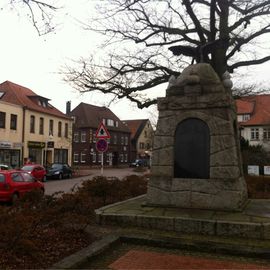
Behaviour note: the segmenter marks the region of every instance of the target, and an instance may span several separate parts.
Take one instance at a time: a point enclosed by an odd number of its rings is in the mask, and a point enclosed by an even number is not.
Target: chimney
[[[71,101],[67,101],[66,104],[66,115],[69,115],[71,111]]]

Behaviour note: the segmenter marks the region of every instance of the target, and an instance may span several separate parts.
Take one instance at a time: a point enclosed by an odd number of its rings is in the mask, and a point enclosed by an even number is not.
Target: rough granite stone
[[[166,97],[158,99],[158,103],[159,117],[156,130],[152,155],[152,170],[147,193],[147,204],[151,205],[155,205],[185,208],[211,209],[241,211],[247,199],[247,190],[241,165],[240,149],[238,131],[235,124],[237,120],[236,115],[235,105],[229,89],[225,89],[219,78],[210,65],[206,64],[197,64],[191,66],[184,70],[178,78],[171,80],[166,93]],[[192,118],[196,118],[202,121],[208,126],[210,143],[209,156],[210,165],[209,169],[210,173],[209,179],[174,178],[175,153],[174,146],[177,139],[175,136],[177,127],[181,122]],[[193,157],[189,157],[191,161]]]

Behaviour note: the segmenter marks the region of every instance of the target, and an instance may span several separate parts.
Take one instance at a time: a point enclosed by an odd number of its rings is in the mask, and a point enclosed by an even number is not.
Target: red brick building
[[[130,131],[127,126],[123,124],[119,118],[109,109],[105,107],[101,107],[84,103],[81,103],[70,112],[66,112],[74,119],[73,132],[73,140],[72,144],[73,152],[73,166],[95,166],[101,164],[101,153],[96,148],[96,139],[95,135],[100,123],[103,123],[110,135],[110,139],[107,139],[108,145],[108,149],[104,154],[104,166],[112,166],[125,165],[130,162]],[[70,104],[68,104],[67,108],[70,108]]]

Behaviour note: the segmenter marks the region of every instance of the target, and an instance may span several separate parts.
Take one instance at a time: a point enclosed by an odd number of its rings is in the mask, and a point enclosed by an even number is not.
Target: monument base
[[[235,211],[242,211],[247,202],[247,194],[245,188],[241,183],[245,183],[243,179],[228,179],[224,180],[218,179],[197,179],[175,178],[166,181],[161,177],[151,177],[151,183],[148,187],[146,205],[153,206],[187,208],[212,210]]]

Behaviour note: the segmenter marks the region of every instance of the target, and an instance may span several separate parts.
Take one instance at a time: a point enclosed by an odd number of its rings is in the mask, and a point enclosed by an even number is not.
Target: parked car
[[[47,173],[47,178],[61,179],[66,178],[71,178],[72,176],[72,171],[71,167],[68,164],[54,163],[49,167],[48,166]]]
[[[42,165],[38,164],[25,164],[21,169],[21,170],[29,172],[33,177],[40,181],[46,181],[46,170]]]
[[[0,170],[8,170],[11,168],[9,166],[4,164],[0,164]]]
[[[32,176],[32,175],[25,171],[17,170],[2,170],[4,171],[0,171],[0,201],[5,202],[13,202],[20,198],[27,192],[29,192],[35,189],[37,189],[44,193],[44,184],[39,181]]]
[[[137,159],[128,166],[130,167],[138,167],[142,166],[146,167],[149,166],[149,163],[147,159]]]

